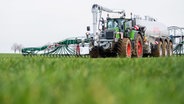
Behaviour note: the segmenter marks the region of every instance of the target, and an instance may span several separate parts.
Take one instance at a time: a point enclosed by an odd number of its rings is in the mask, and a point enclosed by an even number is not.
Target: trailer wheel
[[[163,45],[161,41],[156,45],[156,50],[154,50],[153,55],[153,56],[158,57],[164,56],[163,55]]]
[[[164,41],[163,46],[163,56],[168,56],[168,45],[166,41]]]
[[[89,53],[91,58],[98,58],[99,55],[98,48],[96,45],[95,47],[93,47]]]
[[[118,50],[117,51],[119,56],[122,57],[126,57],[131,58],[132,53],[131,50],[132,49],[130,40],[127,38],[122,38],[124,39],[120,39],[118,43]]]
[[[172,56],[173,54],[173,46],[172,42],[169,42],[168,53],[169,56]]]
[[[136,40],[135,38],[135,43],[134,47],[135,45],[134,55],[139,58],[140,57],[144,56],[143,55],[143,43],[142,39],[140,35],[137,35]]]

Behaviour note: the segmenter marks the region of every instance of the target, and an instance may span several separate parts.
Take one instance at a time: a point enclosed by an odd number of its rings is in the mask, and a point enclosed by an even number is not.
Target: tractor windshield
[[[119,28],[122,32],[124,28],[123,29],[124,25],[124,21],[126,20],[122,19],[110,19],[108,20],[107,21],[107,29],[110,29]]]
[[[107,23],[107,28],[110,29],[114,28],[113,20],[109,20]]]
[[[119,24],[117,20],[108,20],[107,24],[107,28],[110,29],[111,29],[115,28],[119,26],[118,24]]]

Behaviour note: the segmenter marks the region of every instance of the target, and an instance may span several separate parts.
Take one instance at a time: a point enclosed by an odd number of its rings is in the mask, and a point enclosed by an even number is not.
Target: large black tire
[[[172,56],[173,54],[173,46],[172,42],[169,42],[168,49],[168,56]]]
[[[152,52],[153,56],[158,57],[164,56],[163,55],[163,45],[161,41],[156,45],[156,49]]]
[[[91,58],[98,58],[99,56],[99,52],[98,47],[94,46],[96,47],[93,47],[89,53]]]
[[[135,41],[134,48],[135,46],[134,51],[134,56],[139,58],[143,56],[143,42],[142,37],[138,34],[135,39]]]
[[[89,53],[91,58],[95,58],[102,57],[104,58],[105,57],[105,53],[102,47],[98,47],[97,46],[93,47],[91,51]]]
[[[124,39],[120,39],[118,42],[118,48],[117,52],[120,57],[124,57],[131,58],[132,54],[131,49],[132,49],[130,39],[128,38],[122,38]]]
[[[149,57],[151,55],[149,54],[143,54],[143,57]]]
[[[163,56],[168,56],[168,45],[167,41],[164,41],[163,46]]]

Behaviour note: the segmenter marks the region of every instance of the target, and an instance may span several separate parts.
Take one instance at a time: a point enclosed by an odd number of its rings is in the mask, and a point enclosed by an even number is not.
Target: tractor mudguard
[[[143,35],[138,31],[133,30],[135,31],[134,35],[134,39],[136,39],[137,35],[140,35],[143,40]]]
[[[134,30],[133,29],[130,33],[130,40],[134,40],[135,38],[136,31]]]

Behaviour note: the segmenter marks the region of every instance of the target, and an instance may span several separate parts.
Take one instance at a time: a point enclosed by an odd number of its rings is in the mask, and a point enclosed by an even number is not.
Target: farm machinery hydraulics
[[[118,56],[123,57],[133,57],[131,56],[138,57],[147,56],[149,55],[158,57],[163,56],[170,56],[172,55],[173,47],[172,42],[169,36],[168,31],[166,26],[158,22],[153,18],[147,16],[143,19],[139,16],[134,16],[133,18],[132,13],[130,18],[126,18],[124,10],[112,10],[101,6],[96,4],[95,3],[92,7],[93,21],[93,32],[89,33],[91,38],[90,45],[90,57],[94,58],[101,57],[114,57]],[[111,18],[109,14],[108,13],[106,18],[105,20],[102,16],[102,12],[119,14],[120,16],[119,17]],[[88,33],[90,31],[90,27],[88,25],[87,29]]]

